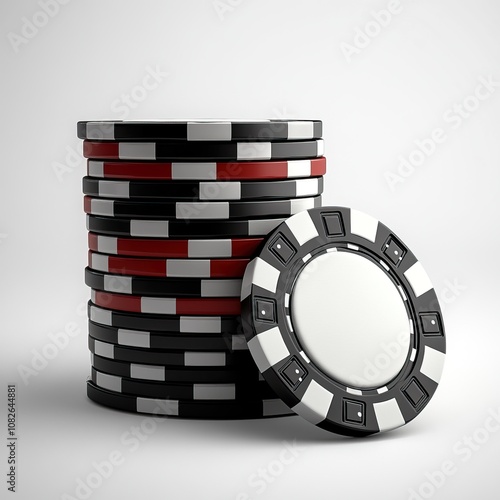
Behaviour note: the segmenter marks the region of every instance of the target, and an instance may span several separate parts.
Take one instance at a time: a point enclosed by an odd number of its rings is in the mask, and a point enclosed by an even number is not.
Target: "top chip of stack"
[[[82,121],[77,124],[78,137],[82,139],[102,141],[133,141],[156,140],[187,141],[193,142],[202,141],[287,141],[320,139],[322,135],[322,122],[318,120],[272,120],[250,121],[229,121],[198,120],[194,121],[151,121],[147,122],[131,121],[127,122],[119,121]]]

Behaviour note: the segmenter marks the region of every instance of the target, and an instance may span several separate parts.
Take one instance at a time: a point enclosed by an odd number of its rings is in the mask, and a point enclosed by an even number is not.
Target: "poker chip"
[[[104,141],[109,140],[151,140],[149,139],[188,141],[192,142],[203,141],[289,140],[322,138],[322,122],[318,120],[263,120],[259,121],[203,120],[184,121],[80,121],[77,125],[77,134],[80,139],[88,139]]]
[[[150,342],[148,342],[148,347],[131,347],[114,343],[106,342],[89,336],[88,340],[88,344],[90,352],[104,358],[106,358],[133,363],[195,367],[213,367],[236,366],[253,365],[253,361],[251,356],[248,351],[244,350],[233,352],[227,350],[213,351],[174,350],[154,349],[150,348]]]
[[[180,181],[110,180],[102,180],[89,177],[83,177],[83,190],[84,194],[102,198],[127,199],[157,198],[171,202],[183,199],[192,201],[245,200],[254,200],[300,198],[319,196],[323,191],[323,177],[316,177],[276,181],[269,180],[257,181],[220,181],[184,182]]]
[[[240,316],[226,316],[206,315],[202,316],[198,315],[190,314],[182,316],[155,314],[137,314],[105,308],[89,302],[88,307],[88,316],[90,320],[101,325],[110,326],[126,329],[148,330],[164,332],[183,333],[201,333],[205,334],[224,333],[242,333]]]
[[[247,343],[242,333],[200,333],[196,334],[179,332],[147,331],[128,328],[120,328],[102,325],[89,320],[88,331],[91,338],[98,341],[136,348],[168,351],[172,350],[177,355],[178,351],[205,352],[223,351],[230,354],[248,351]]]
[[[326,172],[326,157],[320,157],[311,159],[253,162],[249,161],[241,162],[150,162],[144,161],[136,162],[87,160],[87,175],[95,178],[137,180],[141,179],[145,180],[196,181],[215,181],[274,180],[324,176]]]
[[[87,386],[87,396],[93,401],[110,408],[137,413],[148,414],[158,416],[175,417],[197,419],[247,419],[286,416],[294,414],[280,399],[272,399],[237,401],[193,401],[169,399],[149,398],[131,396],[103,389],[88,381]]]
[[[87,286],[97,290],[125,294],[138,295],[145,294],[164,297],[202,297],[206,298],[213,297],[240,297],[241,291],[241,280],[235,279],[216,279],[176,278],[137,277],[103,273],[87,268],[85,269],[85,282]]]
[[[125,256],[159,257],[195,259],[206,258],[236,258],[253,256],[263,241],[263,238],[193,239],[153,239],[131,238],[118,238],[110,236],[89,233],[88,238],[89,249],[100,253]]]
[[[202,382],[186,383],[179,383],[148,381],[137,380],[101,372],[92,367],[91,372],[91,379],[93,384],[98,387],[120,393],[141,397],[179,399],[201,401],[214,401],[259,400],[277,397],[266,382],[241,382],[207,383]]]
[[[88,264],[91,269],[107,273],[137,276],[147,276],[177,278],[237,278],[242,277],[250,259],[169,259],[124,257],[107,255],[90,251],[89,255]]]
[[[100,234],[107,234],[119,236],[154,238],[211,238],[229,238],[243,236],[265,236],[286,219],[282,218],[219,221],[215,223],[211,220],[196,221],[166,220],[152,220],[104,217],[87,215],[87,229],[92,232]]]
[[[226,315],[240,315],[240,302],[238,298],[184,298],[128,295],[101,291],[92,289],[91,292],[91,301],[98,306],[123,311],[138,313],[169,315],[186,315],[190,314],[197,315],[217,316]]]
[[[421,412],[435,392],[441,376],[445,355],[445,336],[442,316],[436,294],[422,265],[396,234],[376,219],[361,212],[343,207],[323,207],[294,215],[270,234],[266,242],[247,268],[242,284],[242,321],[250,352],[267,382],[287,405],[308,421],[324,429],[345,435],[362,436],[389,430],[405,425]]]
[[[92,159],[176,161],[180,160],[187,160],[242,161],[300,159],[313,158],[323,156],[323,139],[316,140],[298,140],[281,142],[277,141],[269,142],[234,142],[222,141],[186,142],[158,140],[154,141],[130,142],[113,142],[109,141],[101,142],[84,140],[83,147],[83,156]]]
[[[213,201],[182,202],[146,201],[133,201],[111,200],[85,196],[84,201],[84,209],[87,214],[111,217],[121,217],[167,219],[190,221],[204,219],[216,220],[223,219],[252,219],[273,216],[285,217],[321,205],[321,197],[301,198],[285,200],[241,202]]]
[[[143,380],[171,383],[220,383],[242,381],[253,381],[256,383],[259,379],[259,373],[255,364],[246,366],[244,370],[237,367],[174,367],[166,365],[150,365],[124,362],[101,357],[91,353],[91,361],[92,367],[101,372],[122,377]]]

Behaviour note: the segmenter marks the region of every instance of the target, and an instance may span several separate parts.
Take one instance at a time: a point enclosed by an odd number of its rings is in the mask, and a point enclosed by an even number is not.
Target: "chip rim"
[[[320,427],[336,433],[354,436],[363,436],[399,427],[409,422],[419,414],[431,399],[438,386],[440,373],[433,374],[434,380],[422,373],[421,367],[428,348],[437,353],[437,364],[444,362],[446,346],[442,314],[435,291],[426,284],[417,295],[407,277],[407,271],[420,262],[397,235],[379,221],[356,210],[333,206],[310,210],[292,217],[270,234],[259,254],[247,267],[242,289],[242,322],[249,349],[264,377],[282,399],[303,418]],[[411,341],[404,367],[394,379],[384,387],[365,389],[350,387],[333,380],[312,362],[303,351],[289,321],[288,300],[294,280],[305,264],[303,258],[308,258],[319,250],[334,247],[343,251],[368,252],[381,262],[380,267],[402,286],[413,323]],[[263,322],[256,319],[254,313],[256,297],[271,301],[275,308],[276,321]],[[361,403],[364,409],[362,423],[347,422],[344,417],[343,401]],[[305,371],[294,389],[286,383],[281,372],[293,360]],[[295,251],[286,264],[280,262],[271,249],[279,236]],[[437,314],[440,330],[439,335],[424,335],[421,319],[424,314]],[[426,394],[425,400],[414,405],[402,391],[415,381]],[[404,250],[403,257],[394,263],[383,252],[385,242],[396,241]],[[256,269],[258,265],[267,269],[269,276],[275,271],[264,288],[255,283]],[[325,215],[339,217],[338,233],[328,235]]]

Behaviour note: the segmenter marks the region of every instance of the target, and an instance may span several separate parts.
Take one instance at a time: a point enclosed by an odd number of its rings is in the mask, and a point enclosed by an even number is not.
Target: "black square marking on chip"
[[[283,379],[295,390],[303,381],[307,373],[300,363],[298,362],[296,358],[292,358],[287,365],[280,370],[280,373]]]
[[[442,336],[443,334],[440,317],[438,313],[421,313],[420,318],[423,334],[425,336]]]
[[[274,301],[266,299],[256,298],[255,303],[255,315],[257,320],[267,322],[274,323],[276,322],[275,305]]]
[[[411,404],[416,408],[421,407],[429,397],[425,390],[420,384],[417,379],[413,377],[408,385],[402,391]]]
[[[363,402],[344,399],[343,402],[343,415],[344,421],[348,423],[361,425],[365,425],[365,403]]]
[[[328,213],[326,214],[322,214],[324,224],[326,233],[329,236],[344,236],[345,232],[341,214],[339,213]]]
[[[285,265],[292,259],[296,252],[294,248],[282,235],[279,235],[270,243],[269,248],[270,250],[278,259],[281,262]]]
[[[407,253],[406,248],[396,239],[391,235],[384,245],[383,252],[388,259],[397,267]]]

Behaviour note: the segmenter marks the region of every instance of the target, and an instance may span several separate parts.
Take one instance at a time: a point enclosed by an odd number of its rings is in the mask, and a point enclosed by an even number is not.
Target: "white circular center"
[[[406,360],[410,343],[410,324],[404,302],[395,284],[376,264],[360,254],[342,251],[334,251],[319,255],[308,262],[298,277],[292,291],[290,309],[294,330],[305,353],[318,367],[333,379],[348,386],[364,389],[384,386],[400,372]]]

